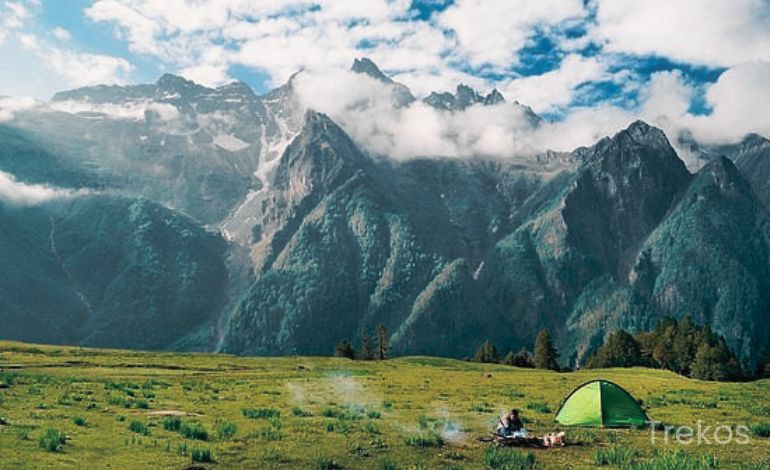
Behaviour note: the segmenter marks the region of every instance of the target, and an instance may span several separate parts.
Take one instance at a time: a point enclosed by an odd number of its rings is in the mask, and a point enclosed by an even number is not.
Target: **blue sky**
[[[152,83],[164,72],[176,73],[211,87],[236,79],[245,81],[259,94],[283,83],[294,71],[348,68],[354,57],[370,56],[385,72],[409,86],[418,97],[433,91],[453,90],[458,83],[466,83],[485,93],[496,87],[508,98],[531,106],[537,113],[554,120],[564,119],[576,111],[606,106],[641,113],[654,96],[669,93],[677,103],[676,112],[692,117],[712,115],[733,88],[752,87],[740,97],[755,101],[764,88],[756,83],[756,73],[762,78],[770,57],[770,0],[692,0],[688,2],[617,0],[405,0],[278,0],[271,2],[160,0],[8,0],[0,2],[0,95],[27,96],[46,99],[58,90],[101,83]],[[730,69],[739,71],[726,92],[710,92]]]

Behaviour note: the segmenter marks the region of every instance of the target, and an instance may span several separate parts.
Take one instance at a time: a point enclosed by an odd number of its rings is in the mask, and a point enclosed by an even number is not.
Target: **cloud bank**
[[[46,185],[36,184],[28,184],[17,181],[14,175],[0,171],[0,201],[13,205],[22,206],[30,206],[37,205],[54,200],[85,196],[91,194],[91,191],[82,189],[76,190],[58,188]]]
[[[709,115],[695,115],[689,111],[696,89],[677,71],[655,73],[641,89],[639,105],[631,110],[609,104],[576,108],[562,120],[535,123],[523,107],[509,102],[492,106],[474,105],[464,110],[451,112],[435,109],[419,101],[404,107],[394,107],[391,97],[391,86],[367,76],[344,70],[307,71],[297,76],[294,85],[301,102],[305,107],[326,113],[346,130],[356,142],[369,152],[400,159],[430,156],[455,157],[483,156],[504,158],[532,156],[547,150],[570,151],[577,147],[589,145],[628,126],[633,120],[642,119],[663,129],[674,146],[681,132],[688,131],[702,144],[737,142],[751,131],[770,136],[770,115],[764,111],[764,103],[770,102],[770,62],[750,62],[730,69],[705,91],[705,98],[712,111]]]

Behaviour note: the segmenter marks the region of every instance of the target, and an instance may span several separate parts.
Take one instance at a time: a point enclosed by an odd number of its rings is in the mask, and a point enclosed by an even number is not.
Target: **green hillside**
[[[252,358],[217,355],[130,352],[0,342],[0,468],[184,468],[210,456],[214,463],[198,462],[204,468],[226,469],[233,468],[416,468],[508,468],[499,463],[507,457],[482,442],[504,408],[521,408],[527,426],[538,434],[558,429],[553,419],[561,401],[575,386],[597,377],[617,382],[642,401],[650,417],[670,425],[746,425],[753,429],[749,444],[709,445],[663,445],[664,432],[655,432],[658,445],[652,446],[650,430],[566,430],[568,438],[580,445],[531,452],[537,468],[594,468],[599,462],[627,462],[621,468],[664,468],[640,465],[669,460],[694,462],[694,468],[767,468],[770,442],[767,436],[770,425],[770,381],[731,384],[695,381],[667,372],[645,369],[616,369],[558,373],[423,357],[407,357],[377,363],[318,357]]]

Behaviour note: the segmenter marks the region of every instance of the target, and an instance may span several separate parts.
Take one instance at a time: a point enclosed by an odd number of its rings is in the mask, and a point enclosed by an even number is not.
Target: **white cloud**
[[[75,190],[58,188],[39,184],[27,184],[17,181],[14,175],[0,171],[0,201],[14,205],[36,205],[58,199],[75,197],[88,195],[92,191],[83,189]]]
[[[766,0],[697,0],[681,1],[659,0],[597,0],[597,25],[593,33],[607,51],[646,55],[650,54],[668,57],[675,60],[713,66],[732,66],[748,61],[763,59],[770,60],[770,3]]]
[[[56,27],[54,28],[53,28],[51,32],[52,32],[53,36],[61,41],[68,41],[72,38],[70,32],[65,29],[61,27]]]
[[[101,84],[113,84],[126,82],[124,76],[134,68],[126,59],[106,55],[70,52],[56,48],[48,48],[39,53],[45,61],[49,68],[64,78],[72,85],[77,87]]]
[[[149,111],[157,114],[162,121],[170,122],[180,118],[179,110],[173,105],[166,103],[160,103],[149,101],[134,101],[122,103],[95,103],[87,101],[69,100],[62,101],[54,101],[48,104],[48,108],[53,110],[72,114],[85,113],[93,113],[102,114],[112,119],[141,121],[145,119],[145,115]]]
[[[572,101],[574,90],[583,82],[598,80],[607,75],[603,66],[597,58],[593,57],[585,58],[577,54],[571,54],[564,58],[559,68],[542,74],[515,79],[500,85],[504,95],[530,106],[537,112],[550,112],[567,105]]]
[[[536,26],[553,25],[569,19],[586,15],[582,0],[491,0],[480,2],[473,0],[459,0],[443,12],[439,17],[439,23],[453,31],[457,38],[459,49],[472,65],[478,66],[488,63],[496,66],[505,67],[517,62],[517,53],[532,35]]]
[[[757,61],[739,65],[724,72],[714,84],[706,90],[706,101],[713,109],[712,114],[705,116],[685,116],[681,125],[692,130],[695,137],[704,142],[727,142],[739,140],[748,133],[755,132],[770,137],[770,115],[767,111],[767,105],[770,101],[770,61]]]
[[[16,112],[32,109],[40,105],[40,103],[34,99],[29,97],[0,97],[0,123],[12,120]]]

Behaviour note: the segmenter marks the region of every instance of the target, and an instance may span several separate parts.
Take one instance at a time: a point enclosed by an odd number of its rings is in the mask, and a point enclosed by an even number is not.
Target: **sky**
[[[385,72],[421,98],[433,91],[451,91],[462,82],[485,93],[496,87],[510,101],[518,101],[554,123],[570,123],[592,135],[606,129],[598,123],[642,117],[664,127],[688,130],[716,141],[734,140],[748,132],[770,133],[770,0],[318,0],[0,0],[0,94],[7,104],[47,98],[59,90],[105,83],[124,84],[154,82],[163,72],[175,73],[210,87],[238,79],[246,82],[259,94],[281,84],[298,70],[330,75],[349,68],[354,58],[368,56]]]

